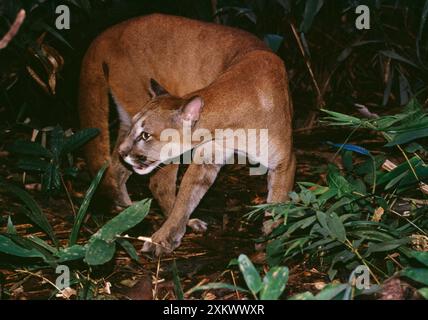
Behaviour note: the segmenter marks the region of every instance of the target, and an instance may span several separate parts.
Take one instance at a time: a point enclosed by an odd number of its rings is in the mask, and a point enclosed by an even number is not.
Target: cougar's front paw
[[[152,242],[146,242],[141,250],[144,252],[154,252],[156,256],[161,256],[159,255],[170,253],[175,249],[181,244],[181,240],[185,232],[185,228],[171,228],[161,227],[158,231],[153,234],[151,238]]]
[[[187,224],[195,233],[205,233],[207,229],[208,225],[207,223],[199,219],[195,219],[190,219]]]

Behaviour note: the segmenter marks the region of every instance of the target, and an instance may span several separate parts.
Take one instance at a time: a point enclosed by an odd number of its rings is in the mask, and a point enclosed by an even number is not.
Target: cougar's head
[[[148,174],[162,163],[177,157],[185,151],[182,147],[183,139],[183,131],[185,124],[190,124],[192,127],[198,120],[203,107],[203,99],[197,96],[187,99],[172,96],[161,86],[155,80],[151,80],[149,91],[152,98],[142,109],[142,111],[136,114],[131,121],[130,128],[126,137],[120,145],[118,150],[120,155],[126,163],[130,165],[137,174]],[[171,149],[174,144],[177,147]]]

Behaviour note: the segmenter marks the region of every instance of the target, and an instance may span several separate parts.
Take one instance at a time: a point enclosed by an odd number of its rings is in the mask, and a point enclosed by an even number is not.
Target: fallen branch
[[[22,10],[20,10],[13,24],[10,29],[6,34],[0,41],[0,50],[6,48],[7,46],[10,42],[15,36],[23,23],[26,16],[26,12],[23,8]]]

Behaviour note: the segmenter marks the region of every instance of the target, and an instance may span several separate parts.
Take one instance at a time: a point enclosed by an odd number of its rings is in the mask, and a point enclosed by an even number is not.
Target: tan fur
[[[284,202],[293,184],[295,164],[291,132],[292,106],[289,95],[287,75],[282,61],[266,47],[262,41],[248,33],[223,26],[170,16],[156,14],[123,22],[106,31],[93,42],[84,59],[81,76],[79,110],[82,127],[96,127],[101,129],[101,135],[87,145],[86,153],[90,170],[94,174],[110,156],[108,125],[108,91],[110,90],[118,104],[131,116],[141,117],[153,107],[150,124],[154,130],[160,131],[162,126],[170,127],[170,113],[196,95],[203,99],[204,106],[200,119],[194,126],[211,130],[218,128],[269,128],[269,202]],[[157,253],[171,250],[178,246],[191,213],[214,180],[220,167],[215,165],[192,165],[188,168],[175,199],[171,203],[171,197],[175,196],[176,168],[165,167],[155,173],[150,184],[155,197],[170,217],[154,237],[164,247],[156,248]],[[125,206],[130,204],[125,184],[130,172],[120,161],[117,151],[113,151],[112,163],[103,182],[103,190],[115,199],[118,205]],[[150,100],[150,79],[156,79],[171,95]],[[116,147],[132,144],[132,136],[123,122]],[[198,181],[202,188],[193,188]],[[195,229],[202,227],[196,223]]]

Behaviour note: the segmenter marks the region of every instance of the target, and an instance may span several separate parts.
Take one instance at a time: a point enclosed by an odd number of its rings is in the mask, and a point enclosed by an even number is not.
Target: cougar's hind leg
[[[112,172],[117,186],[117,193],[114,200],[117,207],[122,208],[132,205],[132,203],[127,190],[126,183],[132,172],[123,162],[118,152],[118,148],[126,136],[132,124],[131,121],[132,116],[141,111],[141,108],[150,98],[146,90],[144,90],[144,82],[142,79],[148,78],[147,75],[137,74],[134,67],[131,62],[127,60],[123,60],[120,64],[110,64],[105,71],[108,75],[109,87],[111,96],[116,108],[120,122],[120,126],[116,143],[111,155],[112,160],[111,164],[112,168]]]
[[[267,203],[280,203],[285,202],[288,198],[288,193],[292,190],[294,183],[294,179],[296,164],[294,153],[290,153],[289,156],[274,167],[269,169],[268,176],[268,192]],[[263,233],[268,236],[278,224],[282,222],[280,221],[282,220],[274,221],[268,218],[272,215],[270,212],[265,212],[265,221],[263,225]]]

